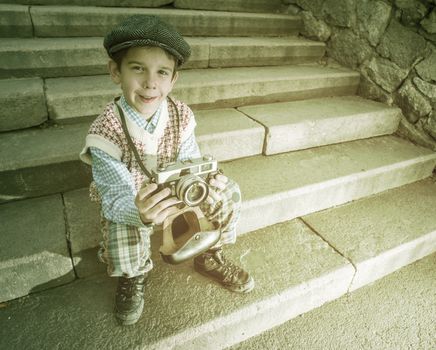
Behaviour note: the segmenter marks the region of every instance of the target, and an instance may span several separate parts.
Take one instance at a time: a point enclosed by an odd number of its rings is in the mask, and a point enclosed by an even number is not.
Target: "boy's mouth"
[[[140,98],[142,102],[147,103],[151,103],[155,101],[158,97],[146,97],[139,95],[139,99]]]

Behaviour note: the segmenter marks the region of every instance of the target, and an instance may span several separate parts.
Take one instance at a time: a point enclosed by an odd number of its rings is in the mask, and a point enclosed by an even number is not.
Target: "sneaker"
[[[118,277],[118,284],[115,301],[115,315],[121,325],[131,325],[137,322],[142,313],[144,305],[144,301],[143,297],[144,293],[144,287],[146,279],[146,274],[132,278]]]
[[[210,250],[200,255],[194,259],[194,267],[196,271],[218,282],[231,291],[241,293],[249,293],[254,287],[254,280],[248,273],[228,260],[224,257],[222,249]]]

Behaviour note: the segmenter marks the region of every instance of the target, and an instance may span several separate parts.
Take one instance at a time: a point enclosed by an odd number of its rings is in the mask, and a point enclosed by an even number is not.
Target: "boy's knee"
[[[240,188],[238,184],[233,180],[229,178],[228,179],[228,180],[226,188],[223,192],[223,194],[225,197],[225,199],[235,205],[240,205],[241,201],[242,203],[242,198]]]

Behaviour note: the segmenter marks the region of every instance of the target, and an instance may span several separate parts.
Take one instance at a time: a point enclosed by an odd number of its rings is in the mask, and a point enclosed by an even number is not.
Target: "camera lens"
[[[208,195],[209,191],[208,187],[205,181],[200,177],[194,174],[190,174],[181,178],[178,182],[176,186],[176,191],[177,197],[183,201],[186,205],[191,206],[197,206],[205,200]]]

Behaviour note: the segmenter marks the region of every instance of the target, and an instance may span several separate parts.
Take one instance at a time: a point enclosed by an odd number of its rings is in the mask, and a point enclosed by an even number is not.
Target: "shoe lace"
[[[238,274],[241,269],[236,265],[230,261],[226,259],[222,253],[223,252],[216,252],[213,258],[219,265],[224,277],[227,281],[229,280],[236,279]]]
[[[123,299],[127,299],[131,298],[136,295],[139,295],[144,285],[144,281],[141,275],[140,277],[127,279],[128,278],[122,278],[119,284],[119,293]]]

